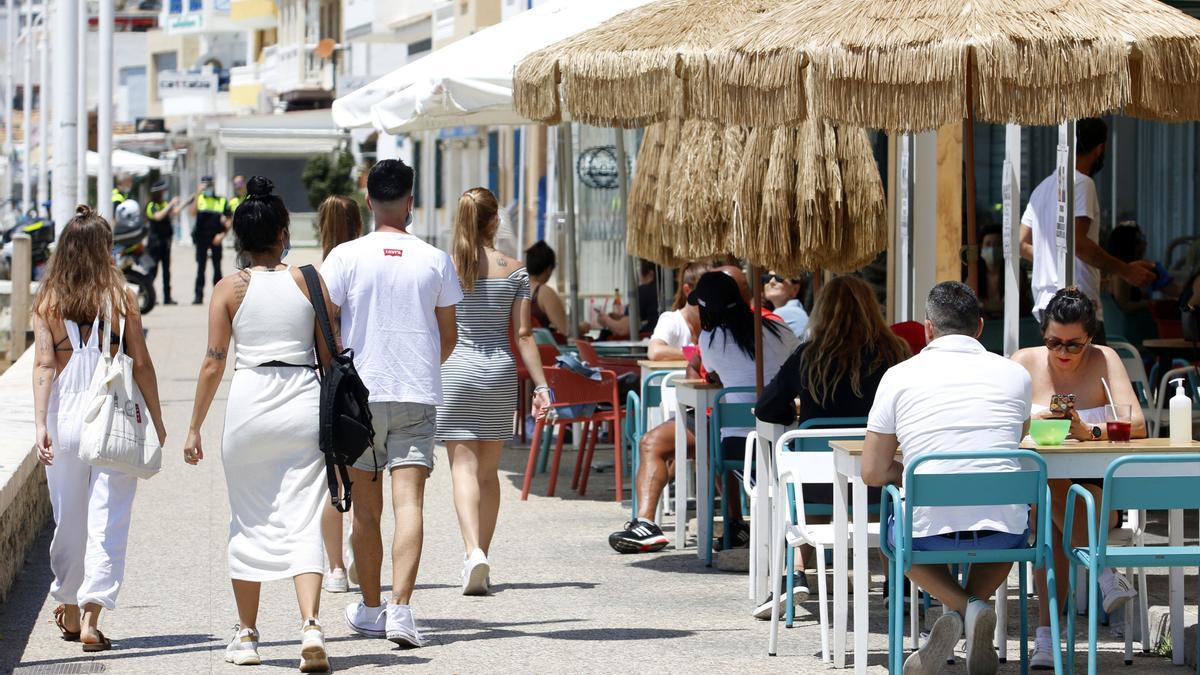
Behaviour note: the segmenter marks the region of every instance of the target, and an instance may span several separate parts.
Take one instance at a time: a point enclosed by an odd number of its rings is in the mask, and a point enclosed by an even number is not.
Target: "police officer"
[[[117,184],[112,191],[112,202],[114,208],[133,196],[132,193],[134,182],[133,177],[129,174],[123,173],[118,176]]]
[[[195,288],[194,304],[199,305],[204,303],[205,272],[206,260],[211,257],[213,272],[212,282],[214,287],[222,279],[221,266],[222,244],[232,223],[232,211],[226,198],[216,196],[212,176],[204,176],[191,203],[190,212],[194,220],[193,240],[196,248],[197,274]]]
[[[163,301],[165,305],[175,305],[176,303],[172,298],[170,264],[172,240],[174,235],[173,220],[179,209],[179,200],[177,196],[166,199],[167,181],[161,179],[152,186],[150,199],[147,204],[145,214],[150,224],[150,232],[148,242],[148,252],[155,262],[155,270],[150,273],[152,283],[158,269],[162,270]]]
[[[229,204],[231,213],[236,212],[238,206],[243,202],[247,195],[247,182],[245,176],[238,175],[233,178],[232,183],[234,191],[234,196],[229,199]]]

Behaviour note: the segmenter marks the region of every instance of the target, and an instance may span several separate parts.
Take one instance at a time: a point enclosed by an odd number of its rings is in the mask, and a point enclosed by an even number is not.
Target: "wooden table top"
[[[637,365],[643,368],[651,370],[684,370],[687,366],[687,361],[679,360],[638,360]]]
[[[700,390],[718,390],[724,388],[723,384],[709,382],[703,379],[685,379],[675,381],[676,387],[681,387]]]
[[[1092,441],[1084,442],[1069,440],[1058,446],[1047,446],[1039,447],[1030,441],[1021,443],[1021,449],[1037,450],[1040,454],[1076,454],[1090,452],[1135,454],[1200,452],[1200,442],[1194,441],[1184,445],[1172,445],[1169,438],[1154,438],[1152,439],[1139,439],[1121,443],[1115,443],[1107,441]],[[862,455],[864,440],[833,440],[830,445],[833,449],[843,451],[852,456]]]
[[[1147,339],[1142,342],[1142,346],[1147,349],[1179,350],[1196,349],[1200,349],[1200,343],[1195,342],[1179,338],[1168,338],[1166,339]]]

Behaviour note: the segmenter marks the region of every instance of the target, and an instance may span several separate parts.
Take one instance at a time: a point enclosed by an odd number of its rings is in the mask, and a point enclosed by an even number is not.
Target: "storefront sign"
[[[576,164],[577,177],[586,186],[593,189],[607,190],[616,188],[618,184],[618,164],[616,155],[615,146],[597,146],[581,151]]]
[[[158,74],[157,86],[159,99],[166,99],[187,96],[211,96],[216,94],[219,86],[217,73],[192,73],[177,71],[163,71]]]

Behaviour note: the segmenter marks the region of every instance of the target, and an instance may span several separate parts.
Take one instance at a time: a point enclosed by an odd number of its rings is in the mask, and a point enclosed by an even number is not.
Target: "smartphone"
[[[1056,394],[1052,395],[1049,408],[1052,413],[1059,415],[1066,416],[1075,408],[1076,396],[1073,394]]]

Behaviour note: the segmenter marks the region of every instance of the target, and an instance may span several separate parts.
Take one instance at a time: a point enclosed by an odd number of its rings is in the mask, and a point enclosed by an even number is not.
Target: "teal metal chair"
[[[881,500],[881,549],[890,562],[888,622],[889,628],[889,671],[897,674],[903,670],[904,652],[904,631],[901,595],[906,574],[914,564],[949,564],[961,566],[977,563],[1010,562],[1017,563],[1019,577],[1021,674],[1028,674],[1027,573],[1025,563],[1046,568],[1051,607],[1052,632],[1059,636],[1059,617],[1051,544],[1044,534],[1051,529],[1046,463],[1037,453],[1026,450],[993,452],[972,452],[966,451],[930,453],[909,463],[904,472],[904,496],[894,484],[887,486]],[[1017,549],[977,549],[966,551],[913,551],[912,513],[915,507],[995,506],[1017,504],[1034,505],[1043,523],[1037,529],[1034,546]],[[1019,471],[993,472],[917,473],[919,467],[929,461],[956,460],[978,460],[983,458],[1015,460],[1023,465]],[[1062,653],[1055,645],[1055,673],[1062,673]],[[888,528],[898,535],[889,543]]]
[[[1097,514],[1093,496],[1081,486],[1073,485],[1068,493],[1064,525],[1064,546],[1069,564],[1068,607],[1073,609],[1076,579],[1079,567],[1087,567],[1090,581],[1097,579],[1101,570],[1110,567],[1200,567],[1200,546],[1110,546],[1108,527],[1097,533]],[[1200,492],[1195,471],[1180,476],[1178,470],[1161,465],[1191,464],[1195,468],[1200,468],[1200,454],[1123,456],[1112,462],[1105,472],[1103,496],[1099,515],[1106,516],[1113,511],[1159,509],[1200,509]],[[1096,583],[1088,583],[1088,674],[1093,675],[1097,672],[1097,626],[1100,614],[1098,606]],[[1085,505],[1087,521],[1087,547],[1072,547],[1070,540],[1076,506],[1081,498]],[[1074,673],[1075,611],[1069,611],[1067,622],[1067,675]],[[1156,475],[1117,475],[1117,470],[1126,467],[1157,468]],[[1197,672],[1200,673],[1200,642],[1197,644]]]
[[[640,466],[640,439],[648,430],[646,426],[650,410],[662,405],[662,382],[670,374],[678,371],[667,370],[650,372],[641,382],[640,404],[637,408],[627,406],[627,411],[636,410],[638,424],[636,442],[629,445],[632,456],[630,476],[632,476],[631,519],[636,519],[638,515],[638,500],[636,484],[636,479]]]
[[[731,402],[726,399],[730,396],[737,394],[749,394],[753,396],[756,391],[754,387],[728,387],[720,390],[715,396],[709,423],[709,462],[711,478],[707,487],[709,513],[715,515],[716,479],[743,469],[743,459],[726,460],[721,455],[721,443],[720,430],[726,427],[747,428],[753,429],[756,425],[756,420],[753,414],[753,402]],[[735,498],[740,499],[742,491],[739,485],[738,495],[724,495],[722,501],[722,515],[726,526],[723,533],[723,547],[728,549],[732,542],[730,529],[728,525],[730,521],[730,506]],[[705,546],[705,562],[708,567],[712,564],[712,542],[698,542],[698,546]]]
[[[797,426],[797,431],[827,429],[840,429],[861,428],[863,432],[859,437],[840,434],[836,436],[808,435],[788,437],[788,442],[784,444],[783,450],[791,452],[823,452],[832,453],[829,443],[835,440],[861,440],[865,439],[867,417],[832,417],[830,418],[813,418],[805,421]],[[787,628],[793,627],[795,611],[794,592],[794,560],[795,548],[788,546],[786,550],[786,601],[785,624]],[[832,505],[816,504],[811,505],[805,504],[804,509],[805,516],[833,516]],[[794,485],[789,484],[786,491],[792,524],[798,522],[797,504]],[[878,505],[872,505],[871,512],[878,512]],[[832,484],[832,474],[829,479]]]

